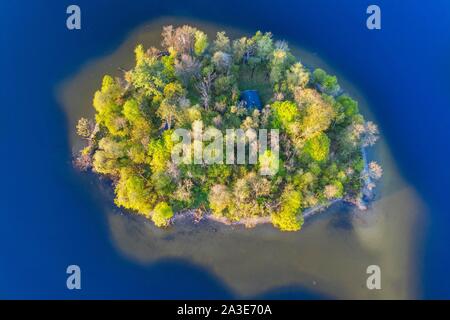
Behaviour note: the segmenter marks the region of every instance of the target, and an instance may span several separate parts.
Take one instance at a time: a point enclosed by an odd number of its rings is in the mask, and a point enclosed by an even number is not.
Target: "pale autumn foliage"
[[[370,177],[377,180],[381,178],[383,174],[383,169],[377,162],[373,161],[369,163],[369,173]]]
[[[324,194],[327,199],[331,199],[336,197],[339,191],[337,187],[334,185],[327,185],[324,190]]]

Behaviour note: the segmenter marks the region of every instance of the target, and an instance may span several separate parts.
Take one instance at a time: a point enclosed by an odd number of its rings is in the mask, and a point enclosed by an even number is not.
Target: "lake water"
[[[365,28],[366,2],[341,1],[339,7],[330,1],[259,1],[258,5],[234,1],[218,2],[213,6],[201,1],[184,2],[120,1],[78,2],[82,11],[82,31],[68,31],[65,27],[65,8],[63,4],[41,5],[30,3],[27,8],[8,3],[2,11],[2,43],[7,79],[2,80],[4,124],[2,129],[3,165],[0,277],[0,297],[117,298],[230,298],[234,297],[309,298],[450,298],[448,236],[449,212],[446,203],[449,193],[450,178],[447,160],[449,152],[449,107],[450,5],[438,0],[433,3],[378,1],[382,11],[382,31],[370,31]],[[71,153],[80,144],[73,135],[76,118],[92,114],[91,99],[104,73],[118,74],[117,67],[129,67],[133,61],[132,50],[137,42],[158,45],[161,25],[189,23],[211,32],[223,28],[233,36],[260,30],[273,32],[276,38],[287,39],[304,63],[321,67],[337,75],[343,88],[359,101],[366,117],[379,123],[383,139],[369,154],[383,165],[385,173],[372,208],[363,214],[350,207],[338,205],[311,219],[300,233],[282,233],[267,225],[250,230],[205,223],[195,225],[184,223],[168,230],[160,230],[138,217],[121,212],[112,205],[110,188],[91,174],[80,174],[71,168]],[[68,291],[65,286],[65,268],[70,264],[80,265],[82,272],[82,291]],[[366,268],[372,264],[380,265],[382,272],[382,291],[369,291],[365,286]]]

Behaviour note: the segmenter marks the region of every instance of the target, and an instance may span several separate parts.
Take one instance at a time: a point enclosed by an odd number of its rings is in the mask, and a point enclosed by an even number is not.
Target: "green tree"
[[[173,217],[173,211],[171,207],[165,202],[159,202],[155,207],[151,216],[152,221],[154,222],[156,226],[161,227],[167,227],[169,223],[169,219]]]
[[[146,184],[145,179],[126,170],[122,170],[119,182],[116,186],[115,192],[116,194],[115,203],[119,206],[136,211],[139,213],[149,217],[154,204],[156,200],[156,196]]]
[[[279,47],[281,48],[275,48],[272,53],[269,66],[270,70],[270,79],[271,83],[277,85],[282,79],[285,72],[289,67],[292,62],[293,57],[290,53],[287,48]]]
[[[273,117],[272,124],[275,128],[288,128],[290,124],[294,122],[299,116],[299,112],[297,106],[294,102],[288,101],[276,101],[271,105],[272,113]]]
[[[141,58],[140,48],[136,54],[136,60],[138,64],[135,67],[130,73],[130,83],[137,89],[143,90],[148,96],[155,97],[160,97],[165,86],[168,83],[172,80],[169,76],[174,74],[166,69],[166,66],[161,59],[156,56]]]
[[[295,191],[292,185],[287,185],[283,192],[281,196],[281,202],[279,211],[276,212],[271,215],[273,225],[284,231],[296,231],[300,230],[303,223],[303,218],[300,212],[301,206],[301,195],[299,191]]]
[[[309,72],[303,66],[300,62],[296,62],[298,63],[293,64],[286,73],[286,80],[288,89],[294,94],[296,90],[300,89],[305,88],[309,81]]]
[[[319,162],[323,162],[328,158],[330,145],[330,140],[325,133],[321,133],[307,140],[303,149],[303,152],[314,160]]]
[[[205,51],[208,46],[208,38],[206,34],[204,32],[197,30],[195,33],[195,38],[194,51],[197,56],[201,56]]]
[[[122,111],[126,119],[131,122],[134,123],[142,119],[142,114],[140,110],[139,106],[136,100],[134,99],[129,99],[131,100],[127,100],[123,106],[123,111]]]
[[[112,135],[121,136],[125,136],[127,132],[126,120],[122,116],[121,111],[120,98],[123,91],[117,81],[110,76],[107,75],[103,78],[101,90],[97,91],[94,96],[93,105],[97,112],[96,115],[96,122],[101,125],[107,128]]]
[[[345,115],[350,118],[351,117],[358,114],[359,112],[358,103],[350,97],[346,95],[342,95],[337,98],[338,103],[340,103],[344,108]]]
[[[253,40],[255,42],[256,52],[256,56],[262,61],[267,62],[271,57],[274,50],[274,47],[273,43],[272,34],[269,32],[263,34],[263,33],[259,31],[254,35]]]
[[[328,94],[335,94],[340,90],[340,86],[339,85],[336,77],[328,75],[325,71],[319,68],[315,70],[314,70],[313,74],[315,83],[317,83],[324,92]]]
[[[217,216],[222,216],[231,205],[232,207],[232,196],[228,189],[225,185],[215,184],[211,189],[209,193],[208,199],[209,201],[209,205],[213,213]]]
[[[174,144],[171,139],[172,130],[166,130],[161,138],[156,140],[152,140],[148,146],[148,155],[150,159],[149,163],[153,172],[160,172],[165,170],[170,159],[172,150]]]
[[[144,48],[142,44],[138,44],[135,49],[135,59],[136,65],[141,65],[145,62],[146,56]]]
[[[313,100],[307,102],[305,108],[304,106],[305,111],[303,116],[300,122],[301,135],[304,140],[306,140],[328,129],[332,121],[336,116],[335,112],[333,108],[330,104],[325,102],[321,99],[317,97],[314,97]]]
[[[163,196],[169,196],[174,190],[174,185],[169,175],[164,172],[160,171],[156,171],[151,177],[151,181],[154,188],[158,195]]]
[[[120,141],[108,136],[101,139],[98,144],[98,148],[94,155],[93,160],[93,167],[96,172],[104,174],[116,174],[119,172],[120,168],[124,166],[123,160],[125,159],[127,150],[127,146],[125,142]]]
[[[265,150],[265,152],[264,153],[259,155],[258,159],[258,163],[260,170],[264,175],[268,175],[283,174],[283,165],[281,159],[279,159],[278,155],[273,152],[271,151],[273,150]]]
[[[226,35],[226,33],[222,31],[223,32],[217,32],[216,39],[214,42],[214,48],[213,48],[215,52],[220,51],[229,53],[231,50],[230,40]]]
[[[218,70],[221,72],[227,72],[231,66],[232,62],[232,58],[230,54],[224,52],[218,51],[219,52],[215,52],[212,58],[212,62],[216,68],[216,70]]]

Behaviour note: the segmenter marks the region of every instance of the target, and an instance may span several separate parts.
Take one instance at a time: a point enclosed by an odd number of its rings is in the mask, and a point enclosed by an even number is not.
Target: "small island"
[[[378,127],[360,114],[357,102],[342,91],[335,77],[320,69],[311,70],[295,58],[284,41],[275,41],[271,33],[256,32],[253,36],[230,40],[224,32],[218,32],[213,42],[200,30],[187,25],[176,28],[169,26],[163,28],[161,48],[137,46],[135,50],[136,64],[131,70],[123,70],[123,77],[115,78],[105,74],[101,87],[94,95],[95,119],[80,118],[76,132],[86,140],[87,146],[73,160],[77,168],[93,171],[110,179],[115,191],[115,204],[151,219],[158,227],[167,227],[180,218],[210,219],[228,224],[241,224],[250,227],[260,223],[270,223],[284,231],[296,231],[301,229],[305,217],[338,201],[343,200],[363,208],[372,195],[376,180],[382,176],[382,168],[374,161],[368,163],[364,148],[374,145],[378,138]],[[242,163],[228,161],[215,157],[215,162],[196,159],[196,149],[203,157],[213,142],[210,132],[225,136],[225,141],[232,141],[232,154],[240,148],[233,146],[240,136],[226,134],[231,130],[247,133],[242,140],[249,159],[253,151],[255,161]],[[179,145],[173,135],[182,129],[195,141],[187,148],[183,148],[183,161],[177,161],[174,157]],[[260,141],[252,143],[251,132],[258,134],[268,132],[269,140],[278,142],[276,146],[262,150]],[[228,145],[220,145],[220,154],[229,152]],[[217,156],[217,147],[210,153]],[[266,168],[271,174],[262,174]]]

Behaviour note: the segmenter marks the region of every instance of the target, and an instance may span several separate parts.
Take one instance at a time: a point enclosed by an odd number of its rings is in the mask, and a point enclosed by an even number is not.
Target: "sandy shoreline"
[[[239,225],[244,226],[248,228],[254,227],[261,224],[267,224],[271,223],[271,216],[258,217],[244,218],[237,221],[231,221],[224,217],[219,217],[215,216],[210,212],[202,213],[195,209],[190,210],[185,210],[177,213],[170,219],[170,224],[174,224],[178,221],[184,219],[189,219],[196,223],[204,220],[221,223],[227,225],[231,226],[235,226]],[[303,219],[307,219],[325,210],[334,204],[343,201],[345,201],[344,198],[338,198],[331,201],[325,204],[318,205],[314,207],[309,208],[302,212]]]

